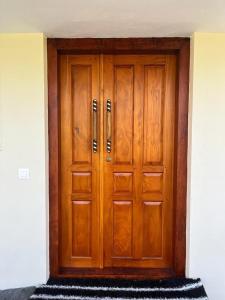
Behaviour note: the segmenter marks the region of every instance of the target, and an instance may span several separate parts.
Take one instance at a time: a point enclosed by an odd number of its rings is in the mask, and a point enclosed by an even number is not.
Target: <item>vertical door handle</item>
[[[97,101],[95,98],[92,102],[92,113],[93,119],[92,117],[93,122],[92,127],[92,148],[94,153],[96,153],[98,149],[97,131],[97,112],[98,108],[97,105]]]
[[[112,146],[112,119],[111,112],[112,108],[111,101],[110,99],[107,99],[106,108],[106,150],[109,154],[111,152]]]

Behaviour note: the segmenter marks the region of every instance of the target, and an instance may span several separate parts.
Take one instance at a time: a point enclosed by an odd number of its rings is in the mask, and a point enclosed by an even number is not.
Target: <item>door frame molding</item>
[[[160,277],[185,276],[186,248],[186,210],[187,178],[187,158],[188,136],[188,106],[189,84],[190,38],[78,38],[70,39],[54,38],[47,40],[48,72],[48,123],[49,145],[49,209],[50,275],[55,277],[64,276],[82,276],[86,275],[95,276],[103,276],[107,277],[111,276],[129,277],[129,276],[118,270],[117,275],[110,270],[105,272],[82,270],[76,272],[59,270],[59,211],[60,189],[60,173],[59,114],[58,71],[58,56],[63,53],[74,54],[136,54],[171,53],[176,54],[178,62],[177,80],[176,111],[175,144],[176,151],[175,156],[175,164],[174,189],[175,203],[174,242],[174,272],[163,272],[160,270],[154,270],[144,275],[136,271],[130,274],[136,274],[135,277]]]

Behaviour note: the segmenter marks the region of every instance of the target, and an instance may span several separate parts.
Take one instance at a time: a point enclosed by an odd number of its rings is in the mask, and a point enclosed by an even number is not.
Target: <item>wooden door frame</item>
[[[118,276],[122,277],[147,277],[156,278],[178,276],[185,276],[186,247],[186,202],[187,180],[187,156],[188,134],[188,102],[189,72],[190,38],[87,38],[83,38],[67,39],[55,38],[47,40],[48,66],[48,118],[49,150],[49,221],[50,243],[50,275],[55,277],[64,276],[97,276],[114,277]],[[169,270],[153,270],[147,273],[141,272],[137,270],[125,273],[121,270],[116,271],[80,270],[77,272],[59,270],[59,211],[60,189],[60,148],[59,139],[60,135],[59,128],[59,104],[58,81],[58,56],[63,53],[74,54],[136,54],[171,53],[176,54],[178,62],[177,83],[176,110],[175,149],[175,170],[174,185],[175,207],[174,244],[175,250],[173,271]]]

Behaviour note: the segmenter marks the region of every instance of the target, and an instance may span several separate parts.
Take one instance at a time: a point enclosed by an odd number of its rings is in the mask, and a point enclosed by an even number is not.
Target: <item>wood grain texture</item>
[[[187,162],[188,140],[188,106],[189,84],[189,72],[190,50],[190,41],[188,41],[183,44],[179,52],[178,60],[179,68],[178,77],[177,106],[177,123],[176,139],[175,166],[175,179],[176,177],[175,185],[176,209],[175,234],[175,271],[178,276],[185,276],[186,248],[186,208],[187,186]]]
[[[113,175],[114,176],[113,180],[114,184],[113,192],[116,193],[132,193],[133,189],[133,174],[131,173],[124,173],[120,172],[120,173],[115,172]]]
[[[60,162],[59,145],[59,114],[58,91],[58,59],[57,50],[53,44],[53,43],[48,40],[48,45],[47,49],[48,53],[48,116],[48,125],[49,147],[49,209],[49,225],[50,259],[50,272],[52,276],[57,276],[59,271],[59,208],[60,192],[59,175],[60,171],[59,166]]]
[[[71,95],[72,107],[71,105],[72,113],[72,125],[73,147],[73,163],[82,164],[80,163],[87,164],[91,163],[91,154],[90,150],[91,138],[91,106],[92,92],[91,88],[92,78],[92,69],[90,65],[80,65],[76,64],[71,67]]]
[[[92,231],[91,225],[92,221],[91,214],[91,201],[73,201],[72,206],[72,256],[75,257],[90,257],[91,259],[91,247],[92,249],[91,240],[92,236],[91,235],[91,229]]]
[[[144,172],[143,175],[142,192],[145,193],[157,193],[162,194],[163,190],[163,173],[148,173]]]
[[[74,39],[54,38],[50,40],[52,45],[61,52],[65,52],[69,53],[73,52],[82,53],[99,53],[97,54],[106,53],[110,54],[119,53],[144,53],[151,51],[157,52],[164,51],[164,52],[169,51],[175,52],[183,47],[187,43],[189,43],[189,38],[76,38]]]
[[[114,201],[113,204],[113,244],[112,255],[115,257],[123,257],[128,258],[132,256],[132,202],[130,201]]]
[[[143,202],[143,237],[142,254],[145,259],[153,257],[157,258],[161,258],[163,255],[163,226],[162,219],[163,221],[162,212],[163,207],[162,206],[162,202]]]
[[[111,267],[169,268],[173,265],[173,245],[174,235],[173,231],[174,207],[173,187],[174,151],[175,96],[176,82],[176,55],[151,55],[104,55],[104,99],[112,98],[114,121],[112,126],[113,140],[111,154],[104,153],[104,185],[105,189],[104,200],[104,266]],[[113,190],[118,181],[114,174],[123,168],[123,173],[132,173],[133,187],[132,192],[113,194]],[[116,237],[116,245],[125,245],[124,234],[128,228],[125,226],[129,226],[129,233],[127,237],[128,241],[132,240],[131,248],[120,255],[114,251],[114,237]],[[118,212],[119,202],[121,202],[121,214],[125,209],[122,203],[130,203],[129,209],[122,217]],[[156,173],[150,173],[153,165],[159,168],[162,167],[161,177],[156,177]],[[132,226],[127,218],[131,213],[132,217]],[[161,204],[157,207],[158,200]],[[145,180],[142,179],[145,173]],[[110,156],[111,160],[106,159]]]
[[[133,96],[134,88],[134,82],[133,84],[134,76],[133,67],[120,65],[121,66],[114,66],[114,72],[113,76],[114,80],[114,89],[112,97],[113,97],[113,107],[114,123],[113,121],[114,135],[113,143],[114,151],[114,157],[115,163],[120,164],[132,164],[133,160],[133,118],[134,94]]]
[[[164,269],[166,268],[161,269],[157,268],[152,269],[140,268],[128,268],[110,267],[112,268],[105,267],[104,269],[94,268],[59,268],[58,277],[79,278],[114,278],[135,279],[137,280],[142,279],[151,279],[174,278],[176,275],[172,269]]]
[[[60,234],[60,251],[59,255],[61,267],[99,267],[100,263],[99,252],[99,182],[99,152],[94,153],[92,149],[92,99],[99,99],[99,56],[88,56],[60,55],[60,119],[61,123],[60,129],[61,137],[60,146],[61,179],[60,220],[59,224]]]
[[[72,192],[75,193],[91,193],[92,191],[92,177],[91,172],[73,172],[72,175]]]
[[[136,39],[48,39],[48,78],[49,88],[48,92],[49,98],[49,180],[50,190],[49,192],[50,200],[50,268],[51,276],[78,276],[143,278],[155,278],[177,276],[183,276],[185,272],[186,209],[186,186],[187,146],[187,129],[188,101],[189,41],[187,38],[163,38],[145,39]],[[174,196],[176,200],[174,205],[175,219],[174,229],[175,257],[173,269],[140,269],[108,268],[101,269],[91,268],[80,269],[80,268],[73,269],[66,267],[60,267],[59,260],[59,217],[60,209],[59,205],[60,195],[60,168],[59,142],[60,138],[59,123],[59,117],[58,76],[59,72],[58,61],[58,57],[60,53],[74,53],[78,54],[85,53],[116,53],[120,54],[125,53],[133,54],[156,53],[165,54],[172,53],[176,55],[178,63],[177,90],[176,97],[175,147],[174,164],[175,168],[174,173]],[[145,172],[162,172],[163,170],[161,166],[150,166]],[[124,172],[123,168],[118,168],[117,172]],[[80,167],[79,172],[87,171]],[[148,199],[143,196],[143,200],[150,201]],[[128,172],[133,172],[131,167]]]
[[[144,69],[144,80],[145,84],[144,99],[144,117],[144,124],[143,153],[144,159],[143,161],[144,165],[154,164],[157,165],[161,165],[163,157],[162,158],[163,150],[163,124],[162,119],[163,117],[164,99],[165,69],[164,66],[151,66],[147,65]]]

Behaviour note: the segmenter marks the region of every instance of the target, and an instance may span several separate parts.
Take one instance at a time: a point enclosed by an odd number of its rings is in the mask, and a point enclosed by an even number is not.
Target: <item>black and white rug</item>
[[[149,280],[141,281],[137,280],[103,279],[54,279],[52,278],[48,280],[47,284],[37,287],[34,293],[29,299],[58,300],[58,299],[67,300],[120,300],[128,300],[132,299],[145,300],[159,300],[163,299],[178,300],[196,300],[194,299],[208,300],[205,290],[200,279],[180,279],[158,280],[151,281]]]

